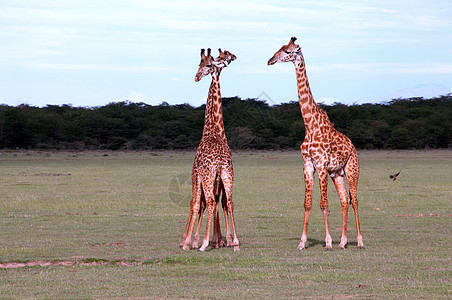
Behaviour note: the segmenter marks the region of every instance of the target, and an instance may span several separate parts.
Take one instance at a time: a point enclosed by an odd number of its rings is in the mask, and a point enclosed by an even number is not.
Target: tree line
[[[188,104],[172,105],[165,103],[155,106],[127,101],[122,101],[99,107],[80,107],[48,105],[41,108],[23,104],[18,106],[0,105],[0,149],[44,149],[67,150],[94,150],[101,149],[120,150],[195,149],[198,145],[202,135],[204,120],[205,105],[194,107]],[[329,105],[319,104],[327,113],[337,129],[348,136],[358,149],[405,149],[450,148],[452,144],[452,96],[450,95],[429,99],[418,98],[396,99],[386,103],[378,104],[345,105],[340,103]],[[258,99],[242,99],[238,97],[223,98],[224,123],[229,144],[232,149],[296,149],[301,145],[304,135],[304,125],[302,120],[298,101],[272,105]]]

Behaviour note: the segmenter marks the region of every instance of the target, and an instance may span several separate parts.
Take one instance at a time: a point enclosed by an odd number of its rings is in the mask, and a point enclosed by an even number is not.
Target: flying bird
[[[400,174],[400,170],[398,173],[391,175],[388,177],[394,181],[398,178],[396,177]]]

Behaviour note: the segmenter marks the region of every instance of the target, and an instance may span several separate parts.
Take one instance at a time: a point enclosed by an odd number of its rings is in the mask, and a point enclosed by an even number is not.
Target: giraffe
[[[214,213],[214,233],[212,243],[212,248],[217,248],[220,246],[224,246],[224,242],[221,234],[218,214],[219,202],[218,200],[220,192],[222,192],[222,205],[225,216],[225,219],[227,231],[227,245],[228,247],[232,246],[232,239],[228,220],[227,207],[227,200],[221,180],[215,188],[215,197],[217,205],[216,205]],[[214,123],[221,139],[223,139],[227,146],[227,139],[225,134],[222,114],[221,93],[218,98],[215,99],[215,114],[206,114],[204,131],[209,130],[209,126],[207,126],[207,122]],[[225,67],[227,67],[230,62],[236,59],[236,57],[228,51],[222,51],[219,49],[220,56],[215,60],[219,73]],[[205,198],[202,192],[199,214],[198,226],[192,244],[192,248],[198,248],[200,229],[205,208]],[[191,215],[190,214],[185,231],[181,240],[180,247],[183,248],[188,231]],[[214,89],[210,87],[208,98],[212,98],[213,96]],[[192,176],[196,178],[197,168],[194,164]]]
[[[201,49],[201,60],[199,69],[195,77],[196,82],[209,74],[213,75],[206,104],[205,121],[203,135],[196,154],[192,171],[192,199],[190,205],[190,212],[185,231],[182,237],[181,244],[184,251],[189,249],[197,214],[201,215],[192,247],[197,248],[199,233],[203,211],[207,208],[207,223],[205,236],[200,251],[205,251],[209,243],[210,228],[214,214],[214,233],[213,244],[215,248],[222,239],[220,231],[218,218],[219,196],[220,190],[222,194],[222,203],[226,224],[228,246],[234,246],[234,251],[240,251],[239,242],[237,237],[233,212],[232,192],[233,178],[233,169],[231,155],[224,130],[219,79],[220,71],[237,57],[228,51],[221,51],[219,56],[215,61],[210,54],[210,47],[205,55],[205,49]],[[228,213],[231,219],[233,241],[231,236],[228,218]]]
[[[350,202],[354,210],[357,232],[357,245],[359,249],[364,247],[359,224],[357,190],[359,171],[359,161],[357,151],[348,137],[336,130],[324,110],[317,105],[312,95],[307,76],[304,59],[299,45],[295,44],[296,38],[292,37],[288,44],[283,46],[268,60],[268,65],[272,65],[278,62],[285,62],[292,61],[295,65],[300,109],[305,127],[305,138],[300,148],[303,159],[303,170],[305,183],[304,218],[302,235],[297,249],[302,250],[306,247],[309,218],[312,205],[312,196],[314,172],[318,172],[321,194],[320,207],[323,213],[326,234],[325,241],[327,250],[332,250],[332,241],[329,231],[328,217],[329,213],[327,195],[328,175],[332,178],[341,202],[342,212],[342,234],[339,249],[344,249],[347,243],[347,220],[349,204]],[[349,186],[349,193],[348,195],[345,185],[345,177]]]
[[[215,195],[216,203],[213,220],[214,224],[214,232],[212,242],[212,247],[217,248],[225,246],[221,233],[219,219],[219,194],[222,193],[222,206],[224,214],[227,233],[226,238],[228,247],[232,247],[232,238],[230,230],[227,206],[227,200],[222,181],[220,179],[219,184],[215,184]],[[218,134],[225,143],[227,147],[230,158],[232,155],[228,145],[225,133],[223,120],[221,94],[218,81],[218,95],[215,97],[214,90],[209,88],[208,98],[214,97],[214,114],[206,114],[205,121],[209,118],[213,117],[213,121],[219,133]],[[219,47],[219,56],[214,60],[217,67],[218,74],[234,60],[237,58],[227,50],[223,52]],[[201,195],[201,204],[197,229],[192,244],[192,248],[198,248],[200,228],[202,223],[203,213],[205,209],[205,198],[203,192]],[[205,123],[204,130],[209,130]]]

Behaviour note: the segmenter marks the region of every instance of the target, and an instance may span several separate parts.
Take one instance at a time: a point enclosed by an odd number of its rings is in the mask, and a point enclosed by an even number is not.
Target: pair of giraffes
[[[312,196],[314,172],[318,172],[321,194],[320,207],[323,213],[326,233],[325,244],[325,249],[332,249],[332,239],[329,232],[328,217],[329,213],[327,195],[328,175],[332,178],[339,196],[342,208],[342,233],[339,248],[344,249],[347,243],[347,221],[349,202],[354,209],[357,232],[357,245],[359,249],[364,247],[359,225],[357,191],[359,172],[359,163],[357,151],[348,137],[336,130],[325,112],[315,102],[312,95],[307,77],[304,59],[299,45],[295,44],[296,38],[292,37],[288,44],[281,47],[268,62],[268,66],[280,62],[292,61],[295,65],[300,108],[305,127],[305,138],[300,148],[303,159],[303,167],[305,184],[304,219],[302,236],[297,249],[302,250],[306,247],[309,217],[312,205]],[[199,236],[204,210],[207,209],[207,225],[204,239],[200,251],[205,251],[209,244],[210,230],[213,216],[214,230],[212,245],[215,249],[225,245],[220,231],[219,216],[220,192],[222,196],[221,202],[225,218],[227,247],[233,246],[235,251],[240,250],[234,221],[232,196],[233,170],[231,155],[224,129],[219,79],[220,72],[237,58],[231,52],[219,50],[219,55],[215,60],[211,55],[211,50],[201,49],[201,61],[194,81],[199,81],[203,77],[211,73],[212,79],[206,105],[204,128],[202,138],[197,150],[192,171],[192,199],[190,203],[190,212],[186,227],[180,243],[181,247],[185,250],[189,249],[196,219],[199,213],[199,220],[191,248],[198,248]],[[349,189],[348,195],[345,185],[345,177],[348,181]],[[233,237],[232,239],[229,221],[230,215]]]

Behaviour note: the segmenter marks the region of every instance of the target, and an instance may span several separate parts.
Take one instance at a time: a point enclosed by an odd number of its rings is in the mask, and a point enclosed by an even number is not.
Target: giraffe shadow
[[[305,245],[305,248],[308,248],[313,247],[317,245],[321,245],[324,246],[325,244],[326,243],[322,240],[315,239],[311,238],[307,238],[307,241]],[[301,240],[298,238],[292,238],[288,240],[295,240],[299,242]]]
[[[305,248],[308,248],[313,247],[319,245],[320,245],[324,246],[325,242],[322,240],[315,239],[311,238],[307,238],[307,243],[305,244]]]

